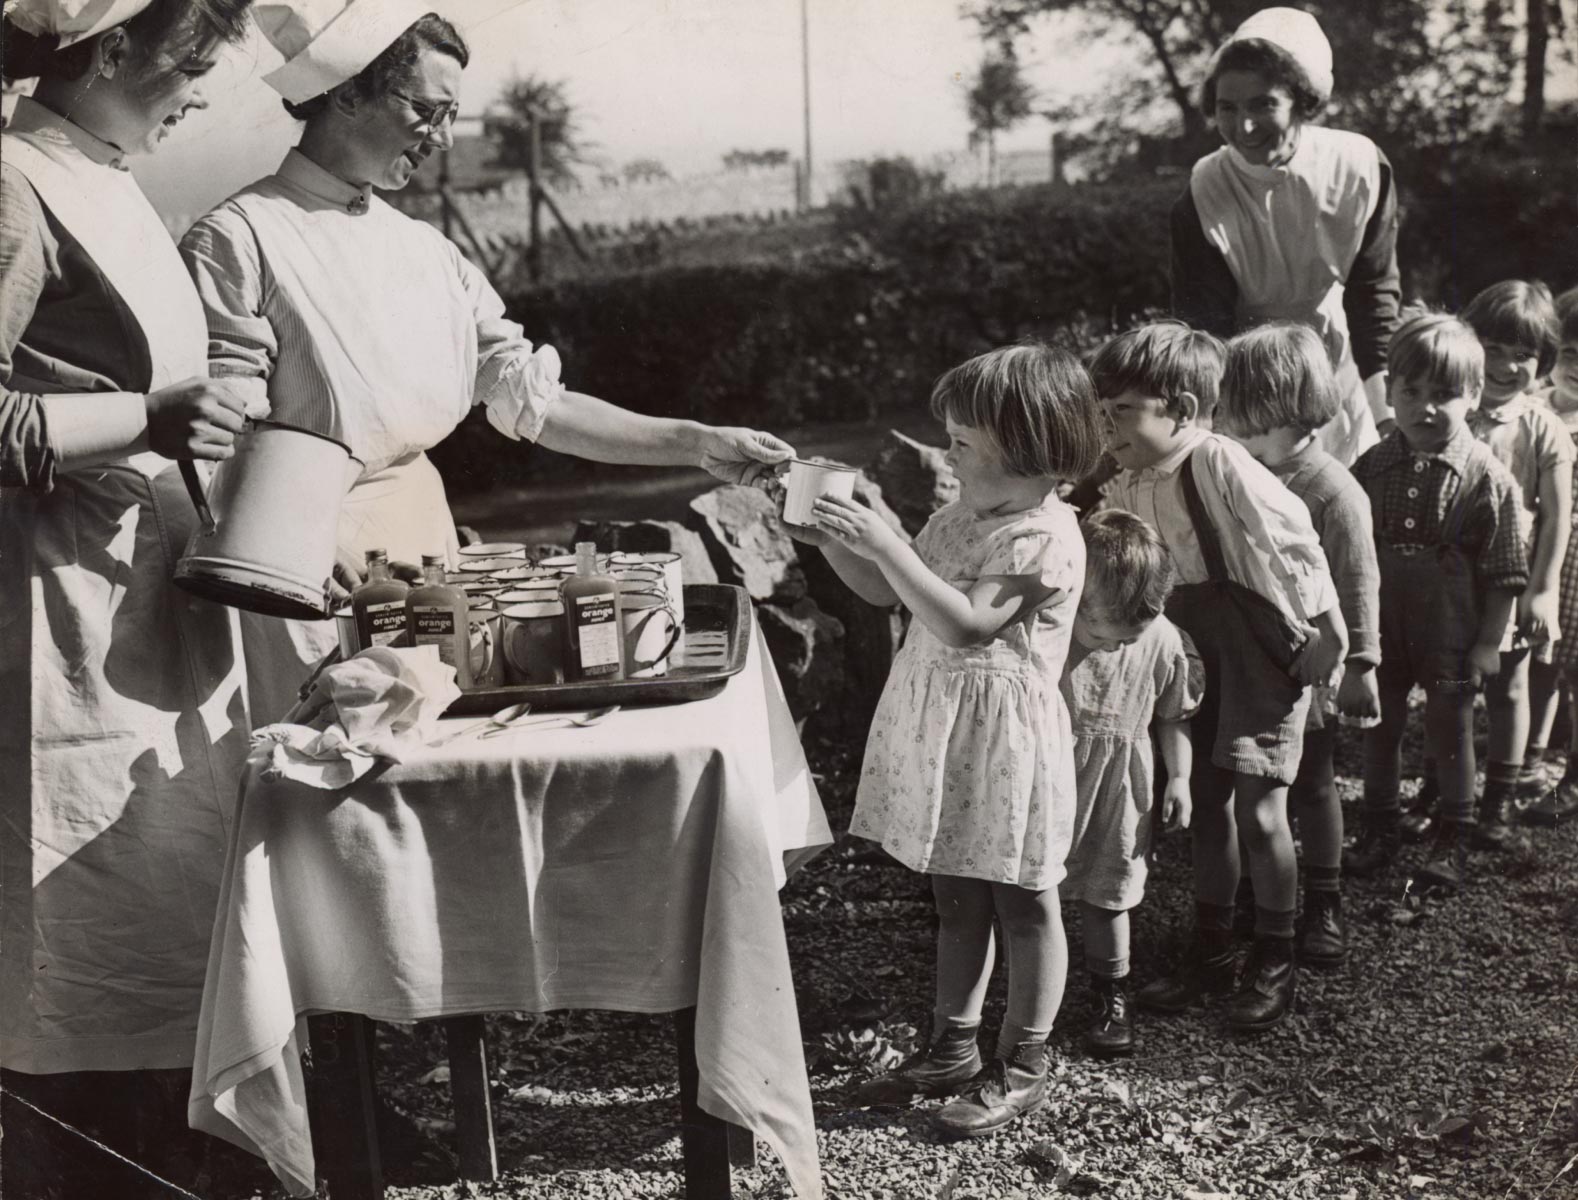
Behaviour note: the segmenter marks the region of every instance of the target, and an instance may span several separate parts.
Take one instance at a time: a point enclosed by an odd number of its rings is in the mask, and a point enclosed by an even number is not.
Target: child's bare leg
[[[1420,874],[1421,880],[1454,890],[1466,880],[1468,840],[1474,827],[1474,787],[1475,753],[1472,739],[1473,702],[1470,694],[1432,694],[1426,699],[1426,737],[1436,759],[1442,818],[1435,843]]]
[[[1367,878],[1385,869],[1395,859],[1400,847],[1400,807],[1401,745],[1408,718],[1408,697],[1411,685],[1408,678],[1386,672],[1384,665],[1377,677],[1381,703],[1381,723],[1363,733],[1364,761],[1363,827],[1356,845],[1342,855],[1342,868],[1348,875]]]
[[[1559,825],[1578,817],[1578,677],[1570,667],[1559,670],[1560,685],[1565,694],[1568,706],[1568,752],[1565,770],[1557,786],[1525,809],[1524,820],[1528,823],[1547,827]]]
[[[1298,776],[1289,791],[1289,804],[1298,820],[1306,867],[1339,869],[1344,835],[1342,811],[1335,785],[1333,758],[1336,732],[1336,724],[1329,724],[1323,728],[1306,732]]]
[[[1080,905],[1085,958],[1091,978],[1092,1010],[1084,1041],[1085,1049],[1094,1056],[1105,1057],[1130,1054],[1133,1050],[1134,1039],[1127,984],[1130,949],[1130,924],[1128,911],[1104,909],[1088,903]]]
[[[1210,764],[1204,772],[1197,768],[1194,773],[1195,805],[1190,828],[1194,889],[1197,902],[1225,908],[1227,912],[1227,928],[1231,929],[1231,910],[1235,900],[1240,875],[1239,842],[1232,793],[1237,776]],[[1203,776],[1210,790],[1198,787]]]
[[[1530,727],[1530,652],[1526,647],[1501,654],[1501,670],[1494,679],[1486,681],[1488,732],[1485,788],[1479,806],[1479,825],[1475,832],[1475,842],[1492,849],[1503,847],[1509,835],[1508,822],[1512,814],[1513,800],[1521,775]]]
[[[1238,989],[1228,1007],[1228,1023],[1242,1032],[1258,1032],[1281,1021],[1293,1004],[1296,980],[1293,943],[1298,874],[1287,814],[1287,785],[1271,779],[1239,773],[1235,775],[1234,807],[1239,828],[1247,845],[1256,898],[1254,946]]]
[[[940,1128],[951,1135],[981,1135],[1002,1127],[1045,1104],[1047,1075],[1046,1042],[1062,998],[1067,968],[1067,945],[1056,888],[1034,891],[1007,884],[992,884],[992,892],[1004,942],[1009,969],[1009,997],[995,1063],[980,1074],[960,1098],[945,1106],[934,1119]]]
[[[1304,898],[1298,945],[1298,960],[1321,966],[1337,966],[1346,959],[1347,947],[1341,900],[1341,870],[1343,842],[1343,816],[1335,785],[1333,757],[1337,726],[1333,723],[1306,733],[1298,777],[1290,790],[1290,806],[1297,814],[1303,849]]]
[[[1002,929],[1008,967],[1008,999],[999,1046],[1000,1057],[1004,1046],[1046,1040],[1061,1003],[1067,975],[1068,949],[1056,888],[1034,891],[1008,884],[992,884],[992,893]]]
[[[904,1105],[919,1097],[940,1097],[954,1094],[976,1075],[982,1065],[977,1042],[983,999],[993,964],[994,950],[991,885],[983,881],[933,874],[932,886],[939,919],[935,1005],[930,1039],[897,1068],[862,1083],[853,1093],[858,1105]]]
[[[939,922],[937,938],[937,969],[934,1012],[938,1026],[950,1020],[959,1024],[978,1025],[994,961],[993,906],[992,885],[986,881],[934,874],[931,878]]]
[[[1544,793],[1543,760],[1551,739],[1562,693],[1562,678],[1560,670],[1555,664],[1530,660],[1529,670],[1530,724],[1519,782],[1519,794],[1527,798],[1534,798]]]

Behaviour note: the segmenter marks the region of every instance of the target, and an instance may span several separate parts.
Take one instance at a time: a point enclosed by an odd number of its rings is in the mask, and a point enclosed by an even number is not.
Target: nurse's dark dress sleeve
[[[1343,301],[1349,328],[1353,356],[1362,378],[1367,378],[1386,368],[1388,344],[1398,327],[1401,289],[1396,247],[1399,217],[1393,168],[1379,148],[1379,193],[1377,205],[1366,227],[1357,256],[1345,282]]]
[[[0,168],[0,486],[48,489],[53,483],[55,464],[53,450],[47,438],[43,405],[36,394],[11,389],[13,356],[36,310],[47,276],[47,261],[42,234],[42,213],[33,190],[16,171]]]
[[[1206,238],[1191,190],[1187,185],[1171,212],[1171,257],[1170,261],[1171,307],[1173,314],[1193,327],[1225,339],[1236,333],[1236,311],[1239,291],[1237,282],[1225,258]]]

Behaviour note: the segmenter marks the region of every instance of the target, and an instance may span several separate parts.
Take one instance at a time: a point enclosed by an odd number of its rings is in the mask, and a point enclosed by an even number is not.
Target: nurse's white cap
[[[266,82],[288,101],[299,102],[313,98],[356,76],[425,14],[439,8],[432,0],[281,0],[257,3],[253,10],[257,25],[269,42],[286,58],[284,64],[264,77]]]
[[[32,35],[56,35],[61,49],[122,24],[148,7],[152,0],[18,0],[5,6],[4,18],[17,29]]]
[[[1330,44],[1314,16],[1304,11],[1287,7],[1273,7],[1260,10],[1245,20],[1217,52],[1218,56],[1233,42],[1253,39],[1266,42],[1286,53],[1307,77],[1310,84],[1323,100],[1330,98],[1333,86],[1333,56]]]

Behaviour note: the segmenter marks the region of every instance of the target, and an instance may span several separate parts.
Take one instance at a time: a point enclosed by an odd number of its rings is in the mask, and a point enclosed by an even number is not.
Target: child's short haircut
[[[1406,322],[1391,339],[1388,352],[1388,372],[1393,381],[1425,380],[1461,393],[1478,394],[1484,383],[1484,352],[1474,331],[1464,320],[1444,313],[1424,313]]]
[[[1555,362],[1559,333],[1555,307],[1549,288],[1540,281],[1507,280],[1489,286],[1474,297],[1462,311],[1462,317],[1473,329],[1482,342],[1489,341],[1526,348],[1538,356],[1537,376],[1549,374]]]
[[[983,353],[944,373],[932,388],[931,409],[936,418],[979,429],[990,437],[1008,471],[1016,476],[1079,479],[1093,471],[1104,448],[1104,428],[1099,402],[1087,371],[1070,352],[1041,342],[1028,342]]]
[[[1306,325],[1279,323],[1255,328],[1228,341],[1216,425],[1228,432],[1255,437],[1283,427],[1293,427],[1308,435],[1335,418],[1340,408],[1337,385],[1324,342]]]
[[[1096,511],[1080,523],[1086,544],[1086,579],[1082,602],[1124,625],[1147,624],[1161,614],[1174,585],[1175,575],[1172,558],[1161,536],[1145,520],[1124,510],[1108,509]]]
[[[1139,327],[1114,337],[1101,346],[1091,362],[1091,372],[1098,394],[1107,399],[1131,390],[1165,399],[1172,410],[1180,393],[1190,392],[1199,400],[1199,418],[1208,417],[1216,407],[1226,351],[1219,339],[1176,320],[1164,320]]]
[[[1555,298],[1554,305],[1560,326],[1559,341],[1563,344],[1578,341],[1578,287],[1567,290]]]

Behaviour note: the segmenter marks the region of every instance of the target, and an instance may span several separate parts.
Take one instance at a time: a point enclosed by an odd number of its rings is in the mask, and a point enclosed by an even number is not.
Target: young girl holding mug
[[[931,874],[939,921],[934,1019],[928,1045],[892,1073],[867,1083],[857,1096],[862,1104],[893,1103],[963,1092],[936,1117],[944,1132],[972,1136],[991,1133],[1045,1103],[1046,1042],[1064,990],[1068,953],[1057,896],[1075,808],[1073,747],[1069,716],[1058,688],[1084,576],[1084,547],[1074,512],[1055,496],[1058,481],[1080,479],[1095,466],[1103,444],[1099,410],[1090,379],[1073,355],[1044,345],[1017,345],[985,354],[945,373],[932,390],[932,411],[947,424],[949,465],[959,480],[960,498],[935,513],[911,547],[868,508],[828,497],[815,502],[816,529],[795,529],[795,535],[822,547],[831,565],[851,588],[873,604],[905,604],[914,618],[872,722],[851,831],[878,842],[905,866]],[[1001,924],[1009,965],[1008,1006],[994,1060],[983,1068],[976,1040],[994,956],[993,914]]]

